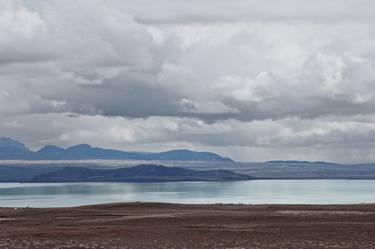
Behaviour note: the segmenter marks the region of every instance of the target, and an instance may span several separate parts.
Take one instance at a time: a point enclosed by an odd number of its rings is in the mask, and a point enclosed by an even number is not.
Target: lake
[[[224,203],[267,204],[342,204],[375,203],[375,180],[257,180],[253,181],[223,182],[180,182],[158,183],[47,183],[43,184],[19,183],[0,183],[0,207],[65,207],[120,202],[133,202],[137,201],[148,202],[189,203],[193,204]]]

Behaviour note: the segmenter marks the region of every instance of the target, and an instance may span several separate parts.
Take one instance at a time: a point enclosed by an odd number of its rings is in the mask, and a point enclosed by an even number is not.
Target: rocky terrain
[[[283,205],[275,206],[217,205],[185,205],[129,203],[92,206],[73,208],[47,209],[0,209],[0,248],[8,249],[19,248],[94,248],[127,248],[131,249],[144,248],[205,248],[210,249],[215,248],[292,249],[323,249],[329,248],[350,249],[357,248],[366,249],[375,248],[375,205],[308,206]]]

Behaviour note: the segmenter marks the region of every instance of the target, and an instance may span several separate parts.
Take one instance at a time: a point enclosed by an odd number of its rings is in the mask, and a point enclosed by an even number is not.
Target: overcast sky
[[[46,144],[65,146],[85,142],[93,145],[126,150],[159,151],[180,148],[211,151],[243,161],[259,161],[279,159],[320,160],[349,163],[375,161],[375,1],[368,0],[173,0],[0,0],[0,135],[19,139],[35,150]]]

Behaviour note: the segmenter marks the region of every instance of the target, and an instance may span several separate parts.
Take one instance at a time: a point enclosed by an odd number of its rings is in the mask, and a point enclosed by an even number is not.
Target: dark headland
[[[55,171],[38,175],[26,181],[29,182],[49,183],[58,182],[141,182],[160,182],[183,181],[230,181],[249,180],[254,179],[247,175],[237,173],[227,170],[194,170],[175,167],[167,167],[159,165],[146,164],[133,167],[112,169],[93,169],[81,167],[68,167]]]

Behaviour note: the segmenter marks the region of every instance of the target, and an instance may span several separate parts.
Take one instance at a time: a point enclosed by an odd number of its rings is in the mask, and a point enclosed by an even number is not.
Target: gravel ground
[[[229,205],[184,205],[149,203],[128,203],[102,205],[73,208],[47,209],[20,209],[0,208],[0,248],[9,249],[17,248],[21,249],[32,248],[94,248],[124,248],[150,248],[154,249],[161,248],[205,248],[209,249],[220,248],[240,249],[245,248],[303,249],[338,248],[336,249],[375,248],[375,205],[342,205],[338,206],[274,205],[265,206]]]

